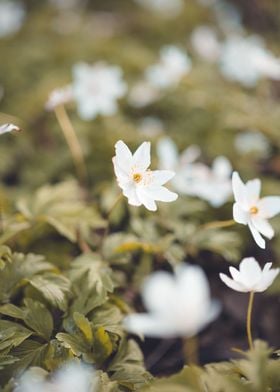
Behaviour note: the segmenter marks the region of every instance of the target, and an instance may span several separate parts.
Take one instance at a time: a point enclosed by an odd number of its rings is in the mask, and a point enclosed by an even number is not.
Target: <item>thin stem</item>
[[[116,198],[114,202],[107,213],[107,218],[108,220],[110,216],[117,205],[122,198],[123,194],[122,196],[122,193],[120,193],[117,198]]]
[[[183,349],[185,357],[186,363],[188,363],[190,365],[196,365],[199,363],[198,358],[198,340],[196,336],[192,336],[194,337],[186,338],[183,342]]]
[[[70,151],[76,168],[78,177],[81,183],[84,184],[85,182],[87,173],[83,153],[80,144],[72,124],[66,111],[64,105],[60,105],[55,108],[55,114],[61,128]]]
[[[246,325],[248,341],[249,347],[251,351],[253,348],[253,344],[251,328],[252,310],[253,307],[254,293],[255,292],[251,291],[249,297],[248,307],[247,314],[247,320]]]
[[[199,227],[202,229],[211,229],[227,227],[231,226],[235,224],[235,220],[231,219],[233,220],[217,221],[216,221],[204,224]]]

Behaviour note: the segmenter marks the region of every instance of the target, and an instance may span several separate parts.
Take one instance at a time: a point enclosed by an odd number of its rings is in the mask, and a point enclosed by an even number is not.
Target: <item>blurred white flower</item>
[[[49,96],[48,100],[45,106],[46,110],[52,111],[53,110],[59,105],[63,105],[72,101],[73,99],[73,90],[71,85],[70,85],[59,88],[58,88],[52,91]]]
[[[160,59],[158,63],[150,66],[146,69],[145,74],[145,78],[151,85],[161,89],[163,89],[177,86],[185,75],[188,74],[191,69],[191,61],[188,56],[187,53],[175,46],[164,46],[160,51]]]
[[[61,369],[57,371],[51,379],[46,380],[46,374],[39,368],[32,368],[25,373],[21,378],[18,386],[16,387],[15,392],[78,392],[92,392],[94,389],[97,382],[95,371],[88,366],[71,363],[63,366]]]
[[[279,213],[280,213],[280,196],[271,196],[260,198],[261,182],[259,179],[248,181],[245,185],[242,181],[238,173],[234,171],[232,178],[232,184],[235,201],[233,208],[233,217],[236,222],[248,226],[258,246],[264,249],[265,247],[265,241],[262,236],[262,235],[270,239],[274,237],[274,231],[268,220]]]
[[[221,48],[221,44],[218,40],[215,30],[208,26],[199,26],[192,31],[191,38],[191,43],[193,47],[200,57],[210,62],[214,62],[217,61],[220,55]]]
[[[139,206],[143,204],[148,210],[153,211],[158,210],[155,201],[171,202],[177,199],[178,195],[162,186],[176,174],[174,172],[166,170],[160,170],[152,171],[148,169],[151,163],[150,150],[150,142],[143,142],[133,155],[126,144],[122,141],[118,141],[115,146],[116,154],[113,158],[114,169],[118,183],[124,194],[128,199],[128,204],[135,206]]]
[[[278,274],[280,269],[279,268],[271,269],[272,263],[266,263],[262,271],[259,264],[254,257],[249,257],[243,259],[240,264],[239,270],[233,267],[229,267],[229,269],[232,279],[226,275],[221,272],[219,275],[222,281],[229,287],[234,290],[241,292],[263,292],[271,285]]]
[[[79,0],[49,0],[52,6],[53,6],[61,10],[67,10],[72,9],[78,6],[81,1]]]
[[[236,150],[241,154],[245,155],[249,153],[256,153],[264,157],[268,155],[270,149],[270,145],[268,140],[261,132],[257,131],[248,131],[240,133],[235,137],[234,143]]]
[[[131,89],[128,96],[128,101],[130,105],[136,108],[141,108],[146,106],[154,102],[159,98],[160,94],[159,90],[155,87],[150,84],[149,82],[143,80],[138,82],[131,88]]]
[[[164,125],[162,121],[158,118],[156,117],[148,116],[143,118],[139,124],[138,129],[139,132],[143,135],[150,137],[152,137],[160,135],[164,130]]]
[[[13,124],[12,124],[8,123],[10,124],[5,124],[0,126],[0,135],[14,131],[20,131],[21,129],[17,126]]]
[[[160,15],[161,16],[168,18],[173,18],[179,15],[182,10],[183,10],[184,6],[184,1],[182,0],[171,0],[173,1],[167,0],[135,0],[137,3],[146,8]]]
[[[90,120],[95,118],[99,114],[107,116],[114,115],[117,111],[117,100],[122,97],[123,97],[127,90],[127,87],[122,78],[122,71],[120,67],[114,66],[110,66],[103,62],[99,62],[91,66],[85,63],[79,63],[74,66],[73,71],[73,95],[77,103],[79,115],[85,120]]]
[[[0,3],[0,38],[11,35],[19,31],[24,21],[26,13],[24,7],[22,3],[17,1],[3,0]]]
[[[242,84],[247,87],[254,87],[260,78],[265,77],[273,79],[280,80],[280,59],[276,57],[265,48],[264,44],[260,38],[256,36],[250,36],[246,38],[235,36],[230,36],[223,45],[221,56],[221,65],[220,63],[221,71],[224,76],[231,80],[240,82]]]
[[[207,279],[202,269],[197,266],[182,265],[176,267],[174,276],[166,272],[155,272],[145,280],[142,292],[143,301],[148,313],[130,315],[125,318],[124,325],[127,330],[134,333],[158,337],[174,337],[179,336],[190,337],[195,335],[218,316],[220,310],[220,306],[218,302],[211,300],[209,286]]]
[[[175,190],[179,193],[191,196],[195,196],[207,201],[214,207],[219,207],[224,204],[232,193],[231,180],[232,167],[229,161],[223,156],[217,157],[213,162],[212,168],[196,161],[200,154],[200,150],[196,145],[190,146],[179,155],[175,143],[169,138],[163,138],[158,141],[157,149],[160,168],[174,170],[177,174],[172,180],[172,184]]]

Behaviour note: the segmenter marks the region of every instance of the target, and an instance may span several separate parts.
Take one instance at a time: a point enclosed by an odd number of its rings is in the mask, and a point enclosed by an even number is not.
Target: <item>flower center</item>
[[[135,183],[139,183],[142,179],[143,178],[141,174],[139,173],[134,173],[133,176],[133,180]]]
[[[250,211],[250,214],[257,214],[259,210],[256,206],[252,206],[254,207],[251,207],[249,211]]]

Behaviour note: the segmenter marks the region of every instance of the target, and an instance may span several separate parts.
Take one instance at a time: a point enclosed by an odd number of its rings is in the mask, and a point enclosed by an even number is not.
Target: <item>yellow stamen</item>
[[[254,206],[250,208],[250,213],[253,214],[257,214],[259,210],[256,206]]]
[[[133,181],[137,183],[139,183],[142,179],[142,175],[139,173],[134,173],[133,176]]]

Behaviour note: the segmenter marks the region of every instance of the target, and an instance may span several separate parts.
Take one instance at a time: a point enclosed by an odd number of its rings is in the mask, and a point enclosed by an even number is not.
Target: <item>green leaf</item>
[[[56,335],[56,337],[61,344],[66,348],[71,349],[74,355],[79,356],[83,353],[87,352],[89,348],[83,338],[78,335],[70,334],[61,332]]]
[[[83,334],[86,340],[91,344],[93,341],[93,336],[91,324],[87,318],[83,315],[77,312],[74,312],[73,317],[75,323],[80,330]]]
[[[23,319],[26,325],[36,332],[40,336],[48,341],[52,333],[53,327],[53,321],[51,313],[48,310],[42,303],[26,298],[24,301],[26,308],[24,312],[25,314]]]

